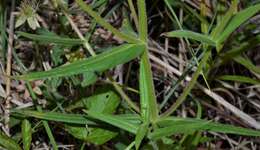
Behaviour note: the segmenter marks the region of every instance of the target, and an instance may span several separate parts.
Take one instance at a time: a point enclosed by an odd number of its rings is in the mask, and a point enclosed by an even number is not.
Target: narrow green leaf
[[[206,44],[213,46],[216,46],[216,42],[208,36],[203,34],[198,33],[186,30],[178,30],[170,32],[164,34],[165,36],[170,37],[185,38],[192,39],[203,43]]]
[[[84,41],[79,39],[66,38],[57,36],[58,35],[41,35],[33,34],[22,32],[17,32],[18,35],[25,37],[32,40],[41,42],[52,43],[63,45],[80,45],[84,43]]]
[[[141,57],[140,68],[140,91],[140,95],[141,111],[141,115],[145,122],[149,122],[152,121],[152,122],[156,121],[156,120],[158,116],[158,111],[156,98],[155,93],[151,68],[151,65],[148,56],[148,51],[146,50]]]
[[[236,14],[231,20],[226,28],[225,27],[224,33],[223,31],[218,39],[218,43],[222,43],[223,42],[228,38],[230,34],[236,30],[239,26],[253,16],[260,11],[260,4],[259,4],[252,6],[241,11]]]
[[[154,139],[158,139],[166,136],[170,136],[176,134],[190,134],[194,132],[194,131],[198,131],[202,128],[204,128],[209,124],[204,122],[205,123],[196,123],[182,124],[178,124],[172,125],[168,127],[161,128],[155,129],[155,131],[150,134],[149,137],[149,138]]]
[[[248,77],[235,75],[224,75],[219,77],[218,78],[218,79],[223,80],[231,81],[235,81],[244,83],[255,84],[260,84],[260,80],[253,79]]]
[[[237,56],[242,54],[242,53],[252,49],[260,43],[260,35],[255,35],[257,36],[253,37],[246,41],[239,44],[239,46],[233,48],[225,53],[221,54],[220,58],[224,61],[232,60],[234,57],[238,57]]]
[[[41,112],[25,110],[13,110],[13,113],[16,113],[24,115],[22,116],[32,117],[45,120],[61,122],[75,124],[83,124],[96,125],[96,123],[88,119],[86,115],[72,114],[66,114],[54,112]],[[14,115],[16,114],[12,114]]]
[[[135,139],[135,144],[136,150],[138,150],[140,146],[142,141],[145,137],[148,131],[148,125],[149,124],[145,123],[141,125],[140,125],[137,132]]]
[[[5,135],[5,134],[0,131],[0,146],[8,150],[22,150],[18,144],[13,140],[9,137]]]
[[[138,125],[134,124],[129,122],[125,119],[124,118],[113,115],[104,114],[91,111],[87,112],[89,116],[94,118],[100,120],[117,127],[127,131],[131,133],[136,134],[138,129]]]
[[[128,44],[121,46],[114,48],[113,48],[109,51],[107,51],[94,57],[88,58],[90,59],[80,60],[70,64],[61,66],[47,71],[31,73],[19,76],[14,77],[21,80],[26,80],[30,81],[35,80],[48,78],[53,77],[61,77],[74,75],[86,72],[88,71],[93,72],[100,72],[105,71],[105,70],[127,62],[137,57],[142,53],[144,49],[144,45],[132,44]]]
[[[248,58],[245,58],[241,56],[237,56],[237,57],[232,58],[238,63],[242,65],[249,70],[254,72],[260,74],[260,68],[255,66]]]
[[[23,119],[22,126],[22,133],[23,149],[26,150],[30,150],[31,143],[32,139],[32,130],[31,125],[29,121],[25,119],[24,121]]]
[[[147,43],[148,37],[148,27],[147,20],[146,7],[145,0],[137,0],[138,13],[139,19],[139,31],[138,29],[140,38],[143,41],[141,42]]]
[[[118,37],[130,43],[139,43],[139,39],[138,41],[135,37],[121,33],[120,31],[115,28],[110,24],[105,21],[99,14],[92,10],[93,9],[82,0],[76,0],[77,4],[85,11],[97,21],[97,23],[98,23],[102,26],[110,31]]]
[[[191,80],[188,85],[189,86],[186,86],[182,94],[178,97],[176,101],[167,111],[162,114],[162,116],[168,116],[172,114],[183,102],[186,98],[192,89],[195,85],[200,74],[207,61],[211,55],[211,51],[207,50],[204,55],[197,69],[193,75]]]
[[[198,119],[186,118],[168,117],[158,121],[158,126],[162,128],[157,129],[148,136],[153,139],[157,139],[165,136],[169,136],[174,134],[187,133],[193,132],[196,131],[208,131],[224,133],[228,134],[232,134],[250,136],[260,136],[260,131],[249,129],[238,127],[237,127],[230,125],[226,125],[218,123],[214,123],[210,121]]]
[[[225,14],[222,19],[222,17],[221,16],[221,21],[219,21],[217,25],[212,32],[210,36],[214,39],[217,39],[222,33],[223,35],[223,32],[228,24],[233,15],[237,12],[236,9],[237,11],[238,0],[234,0],[233,2],[232,0],[232,3],[229,9]]]

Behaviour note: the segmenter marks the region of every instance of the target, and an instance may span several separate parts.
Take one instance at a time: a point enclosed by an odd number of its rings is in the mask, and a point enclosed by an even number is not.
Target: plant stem
[[[180,97],[178,98],[174,104],[175,105],[173,105],[165,112],[161,115],[161,116],[165,117],[171,115],[183,102],[186,98],[187,96],[195,85],[197,81],[198,76],[199,78],[200,73],[202,70],[207,61],[211,54],[211,51],[207,50],[204,55],[197,69],[188,85],[184,90]]]
[[[92,17],[102,26],[106,28],[106,29],[110,31],[115,35],[125,41],[129,43],[139,43],[139,40],[138,40],[134,37],[130,35],[128,35],[121,33],[118,29],[114,28],[111,24],[107,23],[99,14],[92,10],[92,9],[89,5],[85,4],[82,0],[76,0],[77,4]]]
[[[7,59],[6,74],[7,76],[11,76],[12,57],[12,53],[14,38],[14,27],[15,17],[13,13],[15,9],[15,0],[12,0],[11,11],[9,25],[9,37],[8,42]],[[6,78],[6,92],[5,111],[5,128],[8,134],[10,133],[9,125],[10,117],[10,113],[11,105],[10,103],[11,99],[12,99],[10,94],[11,90],[11,80],[10,78]]]

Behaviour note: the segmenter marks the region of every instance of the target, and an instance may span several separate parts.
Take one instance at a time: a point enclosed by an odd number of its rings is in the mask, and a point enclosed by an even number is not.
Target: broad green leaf
[[[94,111],[95,113],[99,113],[112,114],[116,109],[120,102],[120,99],[118,95],[112,91],[108,91],[110,92],[107,92],[92,96],[88,98],[82,100],[77,103],[73,106],[83,107],[85,105],[88,110],[90,111]],[[97,127],[91,127],[85,128],[87,127],[69,126],[68,125],[64,127],[67,131],[75,137],[79,139],[93,143],[97,145],[103,144],[108,141],[115,137],[117,134],[117,132],[111,131],[109,129],[105,129]]]
[[[108,91],[110,92],[107,92],[91,96],[91,97],[84,98],[76,103],[71,105],[66,108],[67,111],[70,111],[77,108],[82,108],[85,106],[88,110],[92,111],[91,110],[102,113],[113,113],[119,104],[120,103],[120,99],[118,95],[114,92],[112,91]]]
[[[241,56],[237,56],[237,57],[232,58],[238,63],[242,65],[246,68],[249,69],[249,70],[254,72],[260,74],[260,68],[256,66],[247,58],[245,58]]]
[[[232,134],[250,136],[260,136],[260,131],[238,127],[237,127],[230,125],[226,125],[205,120],[198,119],[186,118],[169,117],[167,118],[162,119],[157,123],[160,128],[157,129],[148,136],[153,139],[157,139],[165,136],[169,136],[174,134],[189,133],[196,131],[208,131],[224,133],[228,134]]]
[[[203,34],[198,33],[186,30],[178,30],[170,32],[164,34],[165,36],[170,37],[185,38],[192,39],[203,43],[206,44],[213,46],[216,46],[216,42],[208,36]]]
[[[13,113],[17,113],[23,115],[23,116],[32,117],[45,120],[61,122],[75,124],[82,124],[87,125],[85,124],[92,125],[96,125],[96,123],[88,119],[86,115],[72,114],[66,114],[54,112],[41,112],[25,110],[13,110]]]
[[[5,135],[5,134],[0,131],[0,150],[1,148],[2,147],[8,150],[22,150],[18,144],[13,140],[9,137]]]
[[[225,29],[224,32],[222,32],[220,36],[217,41],[219,42],[217,43],[221,43],[223,42],[228,38],[230,34],[234,32],[239,26],[253,16],[260,11],[260,4],[255,4],[257,5],[252,6],[241,11],[236,14],[231,20]]]
[[[147,123],[143,123],[145,124],[140,125],[137,132],[135,139],[135,144],[136,150],[138,150],[140,146],[142,141],[145,137],[148,131],[148,127],[149,127]]]
[[[58,44],[63,45],[80,45],[84,43],[85,42],[79,39],[66,38],[55,35],[42,34],[42,35],[33,34],[22,32],[17,32],[18,35],[22,36],[35,41],[50,43]]]
[[[114,48],[113,48],[109,51],[103,52],[103,53],[91,58],[83,60],[80,60],[70,64],[61,66],[47,71],[31,73],[30,73],[23,75],[14,77],[21,80],[26,80],[31,81],[35,80],[48,78],[53,77],[61,77],[74,75],[86,72],[88,71],[93,72],[101,72],[114,67],[120,64],[126,63],[127,62],[137,57],[142,53],[144,49],[144,45],[132,44],[125,44],[125,45]]]
[[[82,127],[70,126],[66,125],[65,128],[65,130],[76,138],[82,140],[86,142],[88,142],[92,143],[96,145],[101,145],[107,142],[116,136],[117,136],[118,133],[113,131],[111,131],[111,129],[94,128]]]
[[[231,81],[235,81],[244,83],[255,84],[260,84],[260,80],[253,79],[248,77],[235,75],[224,75],[219,77],[218,78],[218,79],[223,80]]]
[[[155,121],[157,119],[158,115],[158,111],[156,98],[155,93],[155,89],[154,87],[152,74],[150,62],[148,56],[148,51],[145,51],[143,55],[141,56],[140,73],[140,95],[141,111],[141,115],[144,121],[147,123],[151,121]]]
[[[120,102],[120,98],[115,92],[111,91],[110,92],[104,93],[101,95],[99,95],[99,98],[90,101],[86,101],[85,105],[90,109],[87,110],[100,113],[108,114],[111,114],[116,111],[116,109],[118,106]],[[104,98],[101,98],[102,97]]]
[[[25,119],[24,121],[23,119],[22,126],[22,133],[23,149],[26,150],[30,150],[32,138],[32,130],[31,125],[29,121]]]
[[[134,134],[136,134],[138,129],[138,126],[140,125],[134,124],[121,117],[119,117],[115,115],[111,115],[99,113],[94,112],[90,111],[87,112],[89,116],[107,123],[122,129]]]

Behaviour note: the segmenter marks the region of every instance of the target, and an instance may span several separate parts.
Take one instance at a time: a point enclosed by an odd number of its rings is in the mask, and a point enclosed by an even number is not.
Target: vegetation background
[[[254,0],[93,0],[0,0],[0,62],[1,66],[0,85],[0,149],[14,150],[45,149],[103,149],[107,150],[154,149],[162,150],[175,149],[231,149],[256,150],[260,148],[260,46],[260,0]]]

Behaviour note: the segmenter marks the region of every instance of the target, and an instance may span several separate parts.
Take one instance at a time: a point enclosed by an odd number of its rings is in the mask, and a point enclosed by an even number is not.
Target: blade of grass
[[[170,37],[186,38],[192,39],[203,43],[206,44],[213,46],[216,46],[216,42],[213,39],[206,35],[190,31],[186,30],[178,30],[170,32],[164,34],[165,36]]]
[[[145,45],[145,49],[142,55],[141,54],[140,71],[140,79],[139,83],[140,91],[141,114],[142,118],[143,118],[144,122],[149,123],[150,121],[153,122],[157,119],[158,115],[157,101],[156,100],[155,92],[150,62],[148,54],[149,54],[148,49],[147,43],[148,39],[148,33],[147,16],[146,11],[145,0],[137,0],[138,11],[139,15],[139,25],[138,29],[139,33],[139,36],[141,40]]]
[[[53,135],[50,127],[47,121],[43,121],[43,125],[47,134],[51,144],[52,144],[54,150],[58,150],[58,148],[57,144]],[[26,82],[26,85],[29,92],[33,100],[33,102],[36,106],[36,108],[38,112],[42,112],[42,109],[40,105],[36,105],[38,104],[37,101],[37,97],[34,92],[30,83]]]
[[[121,117],[120,117],[113,115],[104,114],[91,111],[85,111],[89,116],[107,123],[117,127],[121,129],[125,130],[131,133],[136,134],[138,129],[138,125],[131,123]]]
[[[248,77],[235,75],[224,75],[217,78],[221,80],[232,81],[244,83],[255,84],[260,84],[260,80],[253,79]]]
[[[228,38],[230,34],[236,30],[239,26],[253,16],[260,11],[260,4],[255,4],[257,5],[252,6],[241,11],[236,14],[231,20],[223,32],[221,32],[221,35],[217,38],[218,42],[218,43],[222,43],[223,42]]]
[[[214,39],[218,38],[222,33],[225,29],[229,22],[232,17],[237,11],[238,0],[234,0],[232,3],[230,8],[229,9],[221,19],[221,21],[219,21],[217,25],[211,33],[210,36]]]
[[[24,121],[23,119],[22,126],[22,133],[23,149],[26,150],[30,150],[31,143],[32,139],[32,130],[31,125],[29,121],[25,119]]]
[[[25,37],[32,40],[41,42],[52,43],[64,45],[79,45],[84,44],[84,41],[80,39],[64,38],[64,37],[49,35],[41,35],[33,34],[22,32],[17,32],[17,34],[23,37]]]
[[[0,131],[0,146],[7,149],[8,150],[22,150],[20,146],[13,140],[9,137],[5,135],[5,134]]]
[[[137,131],[137,133],[135,139],[135,144],[136,150],[138,150],[140,146],[142,141],[145,137],[148,131],[148,124],[144,123],[145,124],[140,125]]]
[[[129,35],[124,34],[122,33],[111,25],[112,24],[107,23],[99,14],[92,10],[92,8],[83,1],[81,0],[76,0],[77,4],[92,17],[102,26],[110,31],[115,35],[123,40],[124,40],[130,43],[139,43],[139,39],[138,41],[136,38]]]
[[[166,6],[167,6],[174,17],[178,25],[180,30],[183,30],[182,24],[179,20],[175,12],[170,5],[168,1],[169,0],[164,0],[165,4],[166,2]],[[184,38],[186,42],[188,45],[188,49],[195,61],[198,67],[199,63],[192,47],[190,44],[189,40],[187,39],[189,38]],[[201,72],[203,78],[208,88],[210,89],[210,87],[205,76],[203,72]],[[206,48],[203,50],[206,51]],[[208,23],[203,22],[206,24]]]
[[[89,59],[77,61],[73,63],[55,68],[51,70],[42,72],[29,73],[24,75],[13,77],[18,79],[31,81],[34,80],[43,79],[51,77],[61,77],[74,75],[86,72],[88,71],[93,72],[100,72],[105,71],[105,70],[116,66],[116,65],[125,63],[139,56],[143,51],[144,47],[143,45],[131,44],[127,44],[125,45],[114,48],[113,47],[111,51],[107,51],[101,54],[94,57],[89,58]]]
[[[204,55],[197,69],[188,85],[189,86],[186,86],[183,92],[178,98],[175,103],[175,104],[172,105],[166,112],[161,115],[164,116],[168,116],[172,114],[182,103],[186,98],[187,96],[195,85],[197,81],[198,76],[199,78],[200,73],[202,70],[207,61],[211,54],[212,53],[208,50],[207,50]]]
[[[53,121],[68,123],[73,124],[81,124],[86,125],[84,124],[92,125],[96,125],[96,123],[88,119],[87,119],[85,115],[73,114],[66,114],[54,112],[41,112],[26,110],[14,110],[11,112],[21,114],[28,117],[34,117],[34,118],[46,120]],[[14,113],[13,115],[15,115]]]
[[[182,133],[187,133],[195,131],[208,131],[224,133],[228,134],[232,134],[250,136],[260,136],[260,132],[255,130],[238,127],[233,126],[231,125],[227,125],[218,123],[210,122],[212,121],[198,119],[186,118],[168,117],[157,122],[158,124],[161,128],[159,128],[150,134],[149,137],[153,139],[157,139],[165,136],[169,136],[173,134]]]
[[[138,23],[139,25],[138,21],[138,17],[135,9],[134,4],[132,0],[128,0],[128,3],[132,16],[136,26],[137,28],[139,26]]]
[[[50,142],[52,145],[54,150],[58,150],[58,148],[55,140],[51,130],[49,126],[47,121],[42,121],[43,125],[48,136],[50,140]],[[38,105],[37,98],[37,97],[34,92],[30,83],[28,82],[26,82],[26,86],[32,98],[33,102],[35,105],[38,112],[42,112],[42,109],[40,105]],[[14,57],[16,60],[20,68],[22,68],[22,71],[23,73],[27,71],[28,69],[25,67],[24,66],[18,57]],[[15,54],[14,56],[18,55],[14,52],[13,54]]]
[[[249,70],[254,72],[260,74],[260,68],[255,66],[248,58],[245,58],[241,56],[237,56],[237,57],[232,58],[238,63],[242,65]]]

